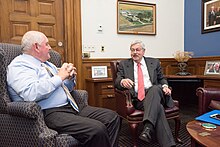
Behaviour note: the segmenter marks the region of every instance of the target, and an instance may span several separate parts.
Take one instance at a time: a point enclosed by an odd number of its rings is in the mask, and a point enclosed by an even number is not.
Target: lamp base
[[[179,72],[175,74],[177,75],[184,76],[191,75],[191,73],[187,72]]]

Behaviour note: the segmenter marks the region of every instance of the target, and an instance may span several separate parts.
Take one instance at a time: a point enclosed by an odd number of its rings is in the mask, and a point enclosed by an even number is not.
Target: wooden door
[[[51,47],[62,55],[63,60],[67,59],[65,58],[64,26],[64,0],[0,0],[0,11],[1,16],[0,23],[1,23],[0,40],[2,42],[20,44],[22,36],[26,32],[30,30],[37,30],[42,32],[48,37]]]

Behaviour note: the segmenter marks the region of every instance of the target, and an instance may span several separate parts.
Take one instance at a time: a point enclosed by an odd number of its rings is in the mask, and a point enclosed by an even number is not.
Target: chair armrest
[[[75,139],[75,138],[70,135],[66,134],[58,134],[60,135],[56,136],[56,147],[78,147],[80,143],[79,142],[79,141]]]
[[[45,131],[39,134],[39,145],[37,146],[55,146],[56,142],[55,143],[55,139],[58,134],[56,131],[49,129],[47,129],[49,130],[45,132]]]
[[[7,110],[10,115],[13,115],[23,117],[35,119],[39,118],[39,116],[43,114],[42,113],[40,106],[35,102],[10,102],[9,104],[8,102]],[[70,94],[72,94],[76,101],[79,106],[80,110],[84,107],[88,105],[88,93],[84,90],[75,90]],[[43,116],[42,117],[43,119]]]
[[[49,129],[48,130],[43,132],[39,134],[39,145],[37,146],[54,146],[58,147],[63,146],[67,147],[74,146],[72,147],[77,146],[78,146],[79,142],[74,138],[70,135],[66,134],[58,134],[56,131]]]
[[[28,118],[37,119],[42,113],[40,106],[35,102],[10,102],[12,103],[8,103],[7,109],[9,114],[12,115],[24,117]],[[83,90],[73,90],[71,93],[75,99],[78,105],[80,110],[84,107],[88,105],[88,95],[87,91]]]
[[[88,92],[85,90],[73,90],[71,93],[71,94],[74,98],[79,107],[79,110],[81,110],[86,106],[88,105]]]
[[[6,118],[5,122],[14,122],[26,124],[27,129],[21,129],[19,133],[23,133],[28,130],[31,130],[27,128],[29,127],[33,127],[31,128],[36,131],[35,134],[38,139],[37,143],[38,145],[36,146],[60,146],[64,145],[69,146],[75,146],[79,143],[76,139],[69,135],[65,134],[58,134],[55,130],[49,129],[46,125],[44,121],[43,112],[42,114],[41,107],[35,102],[9,102],[7,106],[7,112],[9,113],[4,115],[12,115],[16,117],[4,117]],[[16,126],[12,125],[11,127],[10,125],[10,130],[16,129]],[[17,131],[13,132],[17,135],[14,136],[17,136],[16,139],[19,138],[18,132]],[[34,137],[33,134],[29,137]],[[4,129],[8,130],[7,128]],[[26,118],[24,119],[21,118]]]
[[[216,100],[220,101],[220,88],[205,88],[199,87],[198,89],[197,87],[196,94],[198,96],[199,106],[198,111],[199,115],[206,113],[208,110],[209,112],[209,108],[208,108],[211,101],[212,100]]]
[[[177,100],[173,100],[174,104],[174,106],[180,107],[179,106],[179,101]]]
[[[129,90],[119,90],[115,88],[116,104],[116,109],[119,114],[120,115],[124,117],[127,117],[125,116],[129,115],[135,111],[135,107],[134,109],[131,98],[131,94],[130,94]]]
[[[35,119],[41,118],[43,121],[43,117],[42,113],[41,108],[36,102],[10,102],[9,104],[8,102],[7,108],[8,114],[16,116],[28,118]]]

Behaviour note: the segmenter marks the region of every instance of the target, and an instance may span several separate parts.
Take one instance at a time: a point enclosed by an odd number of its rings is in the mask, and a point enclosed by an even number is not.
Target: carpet
[[[177,144],[176,143],[177,147],[190,147],[191,145],[190,140],[190,136],[187,131],[186,129],[186,125],[188,121],[194,120],[194,119],[197,114],[197,109],[195,106],[189,107],[186,107],[181,110],[180,111],[181,125],[179,133],[179,136],[182,141],[182,144]],[[128,123],[124,120],[122,122],[122,126],[119,137],[119,146],[122,147],[131,147],[133,146],[132,141],[131,134],[130,136],[130,131]],[[156,140],[157,139],[153,139],[151,143],[147,143],[139,139],[137,141],[138,147],[160,147]],[[174,135],[174,130],[175,128],[174,123],[175,125],[174,120],[169,120],[170,127]],[[143,127],[142,123],[138,128],[138,133],[139,135],[143,128]]]

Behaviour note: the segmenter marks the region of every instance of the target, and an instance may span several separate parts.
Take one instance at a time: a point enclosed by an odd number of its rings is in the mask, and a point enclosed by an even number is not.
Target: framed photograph
[[[107,73],[107,66],[92,66],[92,78],[103,78],[108,76]]]
[[[220,0],[202,0],[202,26],[201,24],[202,28],[202,33],[207,33],[211,32],[218,31],[220,30]]]
[[[204,70],[204,75],[220,75],[220,61],[206,61],[205,72]]]
[[[152,35],[156,35],[156,4],[152,4],[140,2],[127,1],[123,0],[118,0],[117,5],[117,33],[122,34],[139,34]]]

